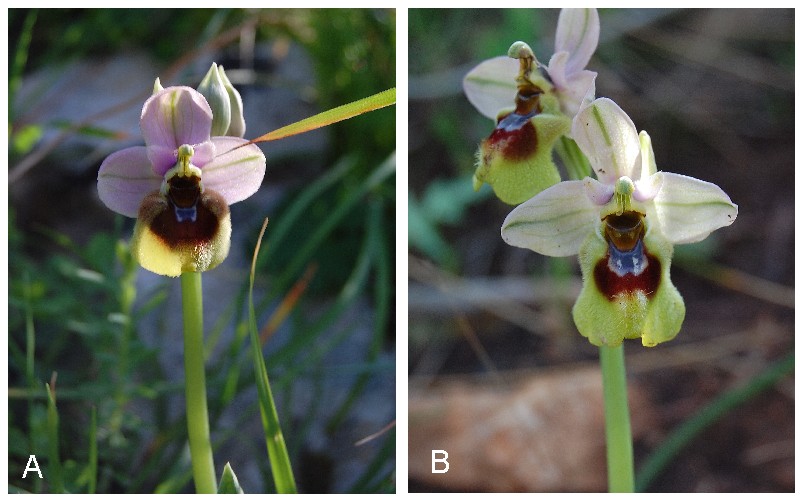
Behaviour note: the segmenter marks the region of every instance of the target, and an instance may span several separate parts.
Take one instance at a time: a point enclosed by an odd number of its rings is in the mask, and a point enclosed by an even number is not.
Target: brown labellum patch
[[[199,177],[179,177],[170,178],[167,198],[156,192],[146,197],[140,210],[140,219],[148,225],[152,233],[171,248],[201,246],[213,241],[220,227],[220,219],[228,214],[229,208],[220,194],[208,189],[201,191]]]
[[[599,290],[609,301],[613,301],[616,297],[632,294],[637,291],[641,291],[648,296],[655,294],[660,284],[661,274],[661,265],[658,258],[644,251],[644,255],[647,259],[647,265],[641,274],[637,275],[629,273],[620,276],[613,271],[609,261],[610,255],[608,254],[595,265],[594,272],[594,280]]]
[[[520,115],[514,112],[509,114],[502,118],[493,132],[484,142],[484,150],[489,158],[484,158],[485,163],[490,163],[491,155],[500,153],[505,160],[520,161],[529,158],[536,153],[537,145],[537,139],[535,127],[530,119],[534,115]]]
[[[491,164],[494,155],[499,153],[506,161],[520,161],[529,158],[536,153],[538,139],[535,128],[531,119],[541,112],[540,96],[544,93],[542,89],[529,82],[520,85],[515,99],[515,110],[499,118],[497,126],[489,137],[483,142],[484,164]]]

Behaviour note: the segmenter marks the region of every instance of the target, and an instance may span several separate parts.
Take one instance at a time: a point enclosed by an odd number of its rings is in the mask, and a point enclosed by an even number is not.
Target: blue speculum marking
[[[642,275],[648,264],[648,259],[644,252],[644,246],[642,240],[638,240],[633,249],[626,251],[619,250],[613,243],[609,244],[608,263],[608,268],[620,277],[630,274],[637,276]]]
[[[195,222],[197,218],[197,211],[196,205],[188,208],[183,208],[176,206],[174,207],[176,218],[178,222]]]
[[[496,129],[502,130],[506,132],[512,132],[521,129],[536,113],[535,111],[528,114],[523,115],[513,112],[504,117],[497,125]]]

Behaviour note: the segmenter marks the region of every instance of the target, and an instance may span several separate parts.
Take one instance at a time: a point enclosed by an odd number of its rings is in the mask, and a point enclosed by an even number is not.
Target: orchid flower
[[[612,100],[601,98],[583,106],[572,123],[572,136],[588,158],[597,177],[561,182],[545,190],[512,211],[504,221],[501,232],[507,243],[551,256],[578,255],[583,278],[583,286],[572,312],[578,331],[596,345],[619,346],[624,339],[640,338],[644,346],[653,346],[673,338],[679,331],[685,315],[685,308],[682,298],[670,279],[670,267],[674,244],[701,241],[714,230],[733,224],[739,209],[716,184],[677,174],[657,171],[651,142],[646,132],[637,133],[633,122]]]
[[[541,65],[528,45],[523,42],[515,42],[508,51],[508,57],[494,58],[480,64],[466,75],[463,87],[468,98],[481,113],[496,120],[496,128],[488,138],[482,141],[477,157],[477,166],[473,181],[476,191],[484,182],[491,184],[497,196],[506,203],[519,204],[546,188],[560,181],[561,177],[552,160],[552,151],[558,139],[569,133],[570,121],[584,98],[592,99],[596,73],[583,69],[596,48],[599,34],[599,19],[595,9],[563,9],[560,15],[556,35],[556,53],[551,60],[550,69]]]
[[[589,90],[593,88],[597,73],[584,69],[598,45],[600,27],[597,9],[562,9],[559,16],[555,38],[555,51],[547,66],[539,65],[545,75],[549,75],[549,82],[560,103],[562,112],[572,118]],[[482,62],[468,73],[464,80],[464,90],[470,102],[485,116],[494,119],[500,111],[512,105],[517,90],[514,80],[518,66],[516,62],[503,55]]]
[[[126,148],[107,157],[101,165],[98,176],[98,191],[100,199],[111,209],[125,216],[137,218],[131,245],[133,254],[144,268],[159,274],[176,277],[185,272],[200,272],[214,268],[226,258],[229,249],[231,229],[229,205],[247,198],[258,190],[265,174],[266,160],[259,148],[238,137],[217,136],[211,137],[213,114],[208,102],[198,91],[184,86],[163,88],[156,80],[155,93],[144,103],[140,123],[145,145]],[[237,130],[244,130],[240,101],[238,118],[233,106]]]

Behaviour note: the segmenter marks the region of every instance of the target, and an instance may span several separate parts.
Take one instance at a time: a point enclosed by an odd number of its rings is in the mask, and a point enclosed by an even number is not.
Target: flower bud
[[[153,95],[154,95],[163,90],[165,90],[164,89],[160,82],[160,78],[157,77],[155,81],[153,91]]]
[[[226,90],[229,96],[230,102],[230,116],[231,118],[230,125],[225,135],[239,137],[243,137],[246,129],[243,113],[243,102],[240,94],[233,86],[226,74],[223,67],[219,65],[219,73]]]
[[[206,99],[213,113],[211,136],[222,136],[226,135],[231,122],[231,104],[229,94],[224,84],[216,63],[212,63],[211,67],[197,89]]]

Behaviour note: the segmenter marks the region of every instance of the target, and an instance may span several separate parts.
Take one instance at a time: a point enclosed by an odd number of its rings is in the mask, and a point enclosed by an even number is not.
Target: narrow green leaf
[[[363,202],[363,197],[374,188],[395,173],[396,165],[396,157],[394,153],[373,170],[367,179],[363,180],[359,185],[352,188],[348,194],[348,198],[338,205],[318,227],[314,228],[314,232],[303,242],[303,246],[298,250],[290,263],[286,265],[280,277],[274,284],[275,289],[284,290],[306,264],[313,253],[322,243],[327,235],[337,228],[343,219],[355,208],[358,203]]]
[[[277,493],[298,493],[288,453],[281,429],[277,411],[270,387],[265,363],[258,335],[253,302],[253,291],[256,263],[262,239],[269,219],[265,219],[254,252],[250,275],[248,306],[251,344],[259,404],[270,463],[276,486]]]
[[[87,125],[78,125],[76,122],[64,119],[59,120],[54,120],[49,123],[52,127],[61,130],[74,132],[75,134],[104,139],[113,139],[118,140],[127,138],[127,133],[122,132],[115,130],[97,126]]]
[[[244,492],[241,487],[236,476],[231,467],[229,462],[225,464],[218,488],[218,494],[243,494]]]
[[[89,433],[89,462],[88,466],[89,472],[89,478],[88,493],[92,494],[96,493],[98,460],[97,433],[97,413],[96,408],[93,405],[91,415],[91,423]]]
[[[9,107],[13,105],[14,99],[13,99],[22,83],[22,77],[28,58],[29,50],[32,38],[33,28],[38,14],[38,10],[31,10],[26,16],[20,35],[20,36],[13,59],[9,76]],[[9,108],[9,117],[13,117],[14,113]]]
[[[64,486],[62,468],[59,451],[59,418],[56,406],[54,391],[50,385],[45,383],[48,397],[47,420],[48,437],[49,445],[48,449],[49,459],[49,472],[51,488],[51,493],[65,493]]]
[[[278,129],[252,140],[247,144],[277,140],[326,126],[358,115],[394,104],[396,100],[396,89],[392,88],[374,95],[340,106]]]
[[[271,248],[279,248],[284,238],[289,234],[290,229],[300,222],[305,210],[312,206],[319,196],[332,186],[341,181],[354,167],[355,163],[351,158],[345,157],[339,161],[331,168],[302,190],[282,214],[280,220],[271,226],[271,232],[264,250],[265,255],[269,256]]]
[[[637,473],[636,492],[644,492],[650,485],[679,454],[703,432],[720,419],[735,408],[753,399],[764,391],[770,388],[793,371],[795,367],[795,354],[790,354],[784,358],[775,362],[753,377],[745,385],[735,387],[721,394],[674,430],[647,459]]]
[[[369,205],[367,237],[365,244],[364,252],[370,254],[367,259],[368,265],[375,267],[375,324],[366,359],[370,363],[374,363],[381,349],[388,311],[390,281],[388,265],[389,257],[384,244],[383,228],[381,224],[381,214],[383,206],[379,197]],[[369,369],[359,375],[344,401],[329,421],[326,427],[329,432],[333,431],[344,422],[348,414],[366,388],[373,374]]]

